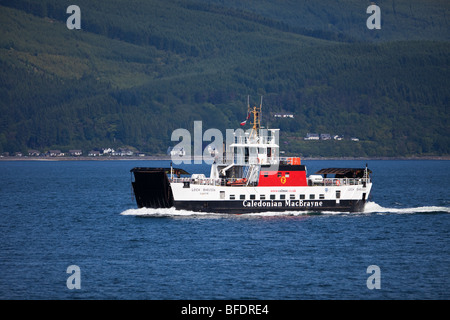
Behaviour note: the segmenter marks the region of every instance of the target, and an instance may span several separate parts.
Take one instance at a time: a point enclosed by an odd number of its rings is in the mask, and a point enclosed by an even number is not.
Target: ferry
[[[299,211],[315,212],[328,211],[351,212],[362,212],[371,190],[372,184],[368,167],[358,168],[324,168],[308,176],[306,165],[301,164],[301,157],[279,157],[279,146],[278,141],[279,129],[265,129],[260,126],[261,106],[248,107],[248,120],[252,114],[251,132],[244,135],[236,135],[233,142],[227,147],[221,160],[211,164],[209,178],[202,174],[190,174],[182,168],[168,167],[162,168],[136,167],[132,169],[132,185],[138,208],[172,208],[200,212],[240,214],[262,212]]]

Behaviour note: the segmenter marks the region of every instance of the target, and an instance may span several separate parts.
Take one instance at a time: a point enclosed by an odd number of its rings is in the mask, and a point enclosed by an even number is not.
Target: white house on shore
[[[28,156],[36,156],[36,157],[40,156],[40,151],[32,149],[29,149],[28,152]]]
[[[82,150],[69,150],[70,157],[71,156],[81,156],[82,154]]]
[[[96,157],[100,156],[100,151],[95,150],[91,150],[90,152],[89,150],[88,156],[91,157]]]
[[[46,155],[52,157],[61,157],[65,156],[65,154],[59,150],[49,150]]]

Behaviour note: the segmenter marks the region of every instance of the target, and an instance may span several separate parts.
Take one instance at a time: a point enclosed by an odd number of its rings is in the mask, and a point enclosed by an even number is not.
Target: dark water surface
[[[150,161],[0,161],[0,299],[9,299],[448,299],[450,295],[450,199],[449,195],[450,161],[381,161],[368,161],[374,183],[372,195],[364,213],[314,213],[254,214],[237,216],[202,214],[171,209],[136,209],[130,185],[130,168],[137,166],[162,166],[169,162]],[[310,174],[324,167],[363,167],[367,161],[304,161]],[[68,289],[67,280],[72,274],[65,271],[73,264],[80,268],[81,289]],[[380,289],[368,290],[367,281],[372,274],[366,270],[371,265],[378,265]],[[208,167],[185,167],[192,173],[208,173]]]

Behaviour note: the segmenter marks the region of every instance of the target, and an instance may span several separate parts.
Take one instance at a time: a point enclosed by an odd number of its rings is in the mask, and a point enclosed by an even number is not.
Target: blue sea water
[[[448,299],[450,290],[450,198],[449,194],[450,162],[425,160],[393,161],[383,160],[353,161],[304,161],[310,174],[324,167],[363,167],[368,161],[374,184],[371,198],[364,213],[272,213],[241,215],[223,215],[201,214],[171,209],[137,209],[132,193],[130,169],[136,166],[165,166],[170,162],[160,161],[0,161],[0,299],[275,299],[279,300],[304,299]],[[66,270],[71,264],[79,267],[80,289],[68,289],[67,280],[73,275]],[[367,283],[373,275],[367,268],[372,265],[379,266],[378,289],[369,289]],[[206,165],[184,166],[191,173],[209,173]]]

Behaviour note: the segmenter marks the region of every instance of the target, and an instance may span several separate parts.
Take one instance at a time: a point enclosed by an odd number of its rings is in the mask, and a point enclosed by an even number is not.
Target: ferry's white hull
[[[192,185],[188,188],[181,183],[171,183],[175,208],[196,211],[226,213],[243,213],[273,211],[310,211],[315,212],[328,211],[362,212],[373,184],[342,186],[313,186],[281,188],[277,187],[258,187],[238,186],[232,187],[226,186]]]

